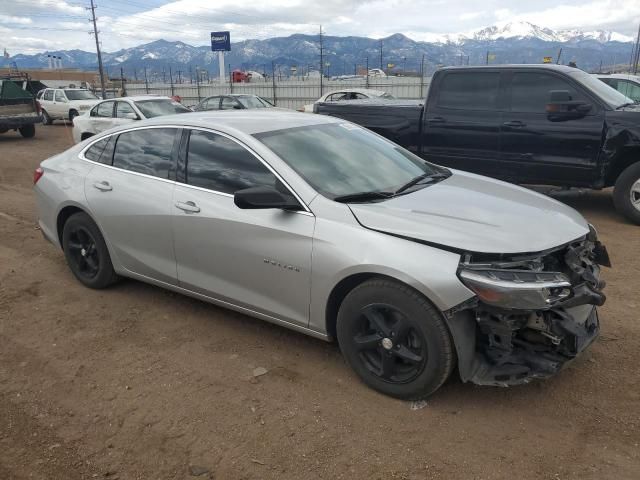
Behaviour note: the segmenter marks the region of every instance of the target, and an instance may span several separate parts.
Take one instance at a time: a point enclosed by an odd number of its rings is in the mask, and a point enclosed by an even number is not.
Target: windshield
[[[348,123],[331,123],[286,129],[256,134],[254,136],[280,157],[320,193],[332,199],[364,192],[394,192],[399,188],[421,175],[429,175],[447,172],[443,168],[432,165],[399,146],[355,125]]]
[[[240,96],[235,98],[246,108],[250,109],[251,108],[264,108],[272,106],[266,102],[259,97],[253,96]]]
[[[634,101],[603,82],[596,77],[577,69],[569,74],[584,85],[612,108],[616,108],[629,103],[634,103]]]
[[[152,118],[160,116],[182,113],[187,113],[191,111],[181,104],[175,101],[168,99],[157,99],[155,100],[144,100],[135,102],[136,105],[146,118]]]
[[[65,93],[68,100],[95,100],[99,98],[89,91],[85,90],[65,90]]]

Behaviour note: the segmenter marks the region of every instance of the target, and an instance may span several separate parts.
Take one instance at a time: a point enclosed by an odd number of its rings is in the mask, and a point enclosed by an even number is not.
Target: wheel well
[[[393,278],[382,275],[371,273],[358,273],[345,278],[338,283],[333,289],[330,294],[327,302],[326,313],[326,331],[332,338],[337,339],[337,331],[336,331],[338,311],[342,302],[349,292],[362,283],[372,278],[376,277],[388,278],[394,280]]]
[[[73,206],[67,206],[60,211],[57,218],[56,225],[56,229],[59,242],[62,249],[62,234],[64,226],[67,220],[75,213],[84,212],[83,210],[77,207]]]
[[[75,112],[77,114],[79,113],[77,109],[76,108],[72,108],[69,110],[69,114],[70,116],[72,112]]]
[[[619,154],[613,162],[613,164],[607,176],[607,185],[615,185],[617,179],[622,172],[631,165],[640,161],[640,148],[627,148]]]
[[[83,132],[81,136],[81,140],[84,140],[93,136],[95,134],[93,134],[89,132]]]

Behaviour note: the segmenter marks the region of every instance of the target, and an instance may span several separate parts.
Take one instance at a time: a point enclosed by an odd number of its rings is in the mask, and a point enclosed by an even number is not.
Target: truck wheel
[[[629,166],[621,173],[616,182],[613,194],[613,198],[616,209],[628,219],[640,226],[640,162]]]
[[[35,129],[35,125],[31,124],[32,125],[27,125],[23,127],[19,128],[19,131],[23,138],[33,138],[35,135],[36,130]]]
[[[372,279],[357,286],[345,297],[339,309],[337,321],[337,335],[340,348],[346,360],[361,379],[372,388],[394,397],[409,400],[417,400],[429,396],[441,386],[452,372],[455,362],[451,337],[440,313],[420,294],[400,283],[384,279]]]
[[[42,120],[43,125],[50,125],[52,124],[52,120],[48,113],[43,108],[42,112],[43,122]]]

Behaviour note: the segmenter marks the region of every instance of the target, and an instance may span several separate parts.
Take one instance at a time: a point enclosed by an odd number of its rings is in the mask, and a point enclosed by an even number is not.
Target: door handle
[[[199,213],[200,209],[194,202],[190,201],[184,202],[179,201],[175,203],[176,207],[188,213]]]
[[[112,186],[106,181],[103,181],[99,182],[94,182],[93,186],[97,189],[101,191],[112,191]]]
[[[503,123],[503,126],[516,128],[525,127],[526,125],[525,123],[515,120],[517,121],[508,121]]]
[[[446,122],[445,118],[438,116],[439,117],[434,117],[427,119],[427,123],[432,124],[437,124],[444,123]]]

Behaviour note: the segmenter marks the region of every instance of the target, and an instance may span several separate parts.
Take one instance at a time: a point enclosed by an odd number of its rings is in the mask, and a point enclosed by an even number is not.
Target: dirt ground
[[[478,387],[452,379],[421,409],[410,409],[411,404],[382,396],[361,384],[343,361],[337,347],[282,328],[134,281],[125,281],[103,292],[83,288],[71,275],[60,252],[44,240],[37,228],[31,174],[41,161],[73,144],[68,126],[57,124],[38,127],[35,139],[26,140],[11,132],[0,136],[0,480],[17,479],[277,479],[640,479],[640,332],[639,317],[640,227],[631,225],[613,211],[610,192],[591,192],[561,198],[594,222],[610,252],[614,267],[606,272],[608,303],[601,309],[602,335],[592,347],[554,379],[509,389]],[[268,373],[255,379],[252,374],[255,367],[266,367]]]

